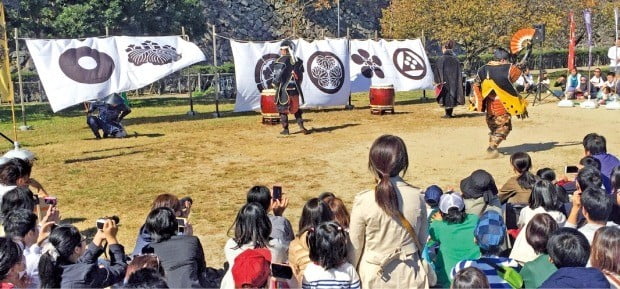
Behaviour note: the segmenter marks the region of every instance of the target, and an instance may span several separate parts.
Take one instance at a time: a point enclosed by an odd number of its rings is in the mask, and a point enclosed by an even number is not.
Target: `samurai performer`
[[[301,86],[301,78],[304,71],[302,60],[292,55],[291,50],[293,44],[289,39],[282,42],[280,49],[280,57],[274,62],[274,70],[273,83],[276,87],[276,93],[275,102],[277,106],[283,130],[280,134],[285,135],[289,135],[288,120],[288,113],[294,114],[296,121],[304,135],[312,133],[304,127],[301,108],[300,107],[299,98],[301,98],[301,104],[305,103]]]
[[[445,109],[445,115],[441,118],[453,118],[453,109],[458,105],[463,105],[465,102],[463,91],[463,79],[461,65],[453,50],[455,43],[452,39],[442,46],[443,55],[437,59],[435,66],[434,73],[435,84],[437,93],[437,102]]]
[[[114,94],[110,95],[103,100],[92,102],[88,110],[87,121],[88,126],[89,126],[94,134],[96,139],[102,139],[99,130],[103,130],[103,138],[111,137],[120,138],[126,137],[127,133],[121,123],[122,119],[130,113],[131,113],[131,109],[126,104],[119,94]],[[99,111],[98,115],[93,115],[96,109]]]
[[[499,156],[498,148],[501,142],[506,139],[512,129],[511,116],[514,115],[520,118],[527,118],[527,101],[521,97],[512,84],[521,76],[522,71],[526,65],[526,61],[529,50],[523,60],[517,64],[513,64],[508,61],[510,55],[508,51],[499,47],[494,53],[493,60],[480,68],[474,81],[474,104],[477,111],[486,112],[486,122],[489,129],[489,144],[487,150],[488,158],[495,158]]]

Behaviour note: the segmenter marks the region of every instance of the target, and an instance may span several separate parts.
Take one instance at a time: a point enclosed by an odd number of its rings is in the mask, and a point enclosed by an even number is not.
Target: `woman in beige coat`
[[[370,150],[369,161],[369,168],[374,175],[377,182],[375,189],[362,192],[355,197],[351,215],[350,232],[351,245],[349,249],[349,261],[357,268],[362,284],[362,288],[429,288],[426,272],[422,266],[417,251],[423,249],[416,247],[411,235],[400,221],[401,214],[411,225],[416,232],[418,240],[424,247],[428,234],[428,225],[426,215],[426,209],[420,189],[407,184],[399,175],[405,173],[408,167],[408,157],[405,144],[400,137],[389,135],[384,135],[377,139],[373,144]]]

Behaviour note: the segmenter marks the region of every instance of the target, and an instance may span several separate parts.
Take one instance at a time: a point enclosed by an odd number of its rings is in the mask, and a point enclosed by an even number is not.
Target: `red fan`
[[[513,36],[511,40],[510,45],[511,53],[513,54],[517,54],[529,44],[531,43],[533,38],[535,34],[535,29],[533,28],[525,28],[517,31]]]

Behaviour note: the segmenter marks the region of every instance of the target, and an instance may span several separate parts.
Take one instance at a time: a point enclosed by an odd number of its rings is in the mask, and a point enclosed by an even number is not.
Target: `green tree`
[[[442,41],[453,39],[466,50],[466,65],[483,53],[497,46],[508,47],[512,35],[521,28],[531,27],[537,23],[546,23],[546,47],[562,48],[568,46],[568,11],[573,10],[578,29],[578,35],[583,35],[584,29],[582,11],[587,7],[593,8],[594,24],[594,29],[599,26],[613,26],[613,17],[608,16],[612,5],[612,1],[601,1],[561,0],[548,0],[544,1],[534,0],[515,1],[509,0],[454,0],[450,2],[430,0],[393,0],[390,6],[383,11],[383,18],[381,19],[382,35],[389,38],[400,38],[421,37],[424,33],[425,37]],[[606,24],[603,19],[608,19]]]

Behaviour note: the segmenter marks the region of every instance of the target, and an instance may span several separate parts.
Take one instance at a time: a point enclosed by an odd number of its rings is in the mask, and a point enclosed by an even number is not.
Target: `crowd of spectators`
[[[461,180],[459,190],[431,185],[423,191],[402,179],[409,166],[409,156],[404,141],[397,136],[385,135],[375,140],[369,150],[368,167],[376,186],[357,194],[350,206],[334,194],[328,191],[306,201],[295,230],[284,214],[289,204],[286,195],[275,194],[266,186],[254,186],[247,191],[247,203],[240,207],[228,231],[230,238],[222,249],[226,258],[225,269],[220,271],[207,267],[204,250],[189,220],[193,200],[169,194],[158,195],[138,232],[133,252],[128,254],[117,239],[118,218],[108,217],[99,220],[93,240],[86,239],[75,226],[62,223],[57,204],[31,176],[32,159],[4,159],[0,167],[0,219],[2,226],[0,241],[0,288],[260,288],[591,288],[620,288],[620,160],[607,151],[606,138],[592,132],[583,138],[584,154],[576,174],[559,175],[547,167],[532,173],[535,163],[526,152],[517,152],[510,156],[510,165],[516,174],[499,187],[489,171],[476,170]]]

